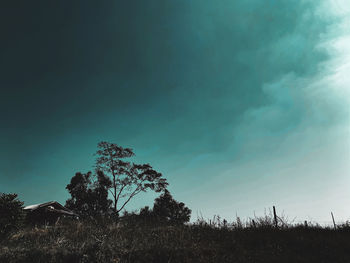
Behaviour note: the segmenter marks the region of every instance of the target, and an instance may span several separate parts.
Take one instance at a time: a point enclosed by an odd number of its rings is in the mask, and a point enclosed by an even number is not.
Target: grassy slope
[[[246,262],[328,262],[332,263],[341,262],[350,262],[350,228],[346,227],[338,230],[326,229],[318,227],[290,227],[278,230],[270,226],[247,227],[235,226],[231,228],[210,226],[206,224],[187,226],[154,226],[139,224],[126,224],[122,226],[113,224],[104,223],[100,226],[89,223],[71,222],[55,227],[29,228],[21,230],[2,240],[0,244],[0,262],[124,262]]]

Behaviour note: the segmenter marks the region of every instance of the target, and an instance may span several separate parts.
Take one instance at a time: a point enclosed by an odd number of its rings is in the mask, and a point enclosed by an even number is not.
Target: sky
[[[133,149],[136,155],[134,162],[149,163],[169,181],[169,189],[175,199],[183,202],[192,209],[192,221],[199,217],[212,218],[215,214],[232,221],[236,216],[244,218],[262,215],[275,205],[278,212],[297,222],[307,220],[328,224],[331,210],[338,222],[350,219],[350,22],[350,4],[345,0],[214,0],[85,1],[6,1],[0,11],[0,56],[0,192],[15,192],[26,205],[54,200],[64,203],[69,196],[65,187],[76,172],[93,171],[98,141],[107,141]],[[131,210],[147,205],[152,206],[156,194],[148,193],[134,199],[126,209]]]

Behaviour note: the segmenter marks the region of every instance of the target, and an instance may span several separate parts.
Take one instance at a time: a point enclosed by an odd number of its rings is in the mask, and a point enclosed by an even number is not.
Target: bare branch
[[[137,189],[137,187],[136,189],[129,197],[125,202],[120,209],[117,210],[117,212],[120,212],[131,199],[133,197],[139,193],[140,193],[142,189],[138,189],[140,190],[136,191]]]
[[[122,192],[126,186],[127,185],[123,185],[120,190],[116,198],[115,197],[116,206],[116,208],[119,200],[119,198]]]

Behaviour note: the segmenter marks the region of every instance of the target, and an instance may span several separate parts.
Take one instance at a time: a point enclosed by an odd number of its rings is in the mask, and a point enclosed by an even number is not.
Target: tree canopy
[[[109,178],[101,171],[97,171],[96,175],[94,175],[90,172],[84,174],[79,172],[74,175],[71,179],[70,183],[66,187],[72,197],[66,201],[66,207],[74,211],[78,214],[83,217],[94,217],[104,215],[109,213],[111,208],[112,201],[108,199],[108,190],[111,186],[111,182]]]
[[[20,226],[21,226],[24,220],[25,215],[23,209],[23,205],[24,203],[22,201],[18,200],[18,195],[16,194],[10,194],[0,193],[0,235],[5,234],[12,230],[12,229],[16,229]]]
[[[189,221],[191,215],[191,211],[188,207],[187,208],[183,202],[179,202],[175,200],[174,200],[172,196],[168,190],[165,190],[164,193],[157,198],[155,200],[152,213],[153,212],[154,216],[163,221],[166,223],[177,224],[182,224]]]
[[[97,170],[101,170],[110,176],[111,182],[110,192],[113,198],[113,209],[115,213],[119,213],[133,197],[140,193],[150,190],[157,192],[160,192],[165,190],[168,184],[165,178],[162,177],[162,174],[154,170],[150,164],[136,164],[124,160],[135,155],[131,148],[124,148],[113,143],[105,142],[99,142],[98,146],[96,165]]]
[[[190,221],[191,211],[188,207],[186,207],[184,203],[176,201],[172,196],[168,190],[165,190],[159,197],[155,199],[152,210],[148,207],[150,206],[146,206],[140,210],[139,215],[135,212],[129,213],[125,211],[124,216],[126,218],[126,222],[142,223],[151,224],[151,225],[155,224],[176,225],[180,225]]]

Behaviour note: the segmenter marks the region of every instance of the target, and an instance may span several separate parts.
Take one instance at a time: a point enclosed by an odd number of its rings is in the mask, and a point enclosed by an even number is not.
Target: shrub
[[[66,188],[69,192],[71,196],[66,202],[66,207],[72,210],[76,213],[82,218],[97,218],[109,215],[111,211],[111,207],[112,201],[108,199],[108,189],[111,187],[112,183],[108,177],[101,171],[97,171],[97,173],[95,176],[90,172],[84,174],[80,173],[76,173],[71,179],[70,184],[67,185]]]
[[[153,215],[159,219],[161,221],[172,224],[183,224],[190,221],[191,211],[188,207],[186,207],[184,203],[175,201],[169,191],[165,190],[163,194],[160,197],[156,198],[154,203],[153,210]]]
[[[17,194],[10,194],[0,193],[0,233],[1,236],[6,234],[21,227],[23,223],[25,214],[24,215],[23,206],[23,202],[22,202],[17,199]]]
[[[191,210],[182,202],[175,201],[172,196],[168,190],[165,190],[163,194],[156,198],[152,210],[147,206],[140,209],[139,214],[135,211],[130,212],[124,211],[121,221],[125,225],[141,225],[145,226],[158,225],[169,225],[182,225],[185,223],[189,222],[191,214]]]

